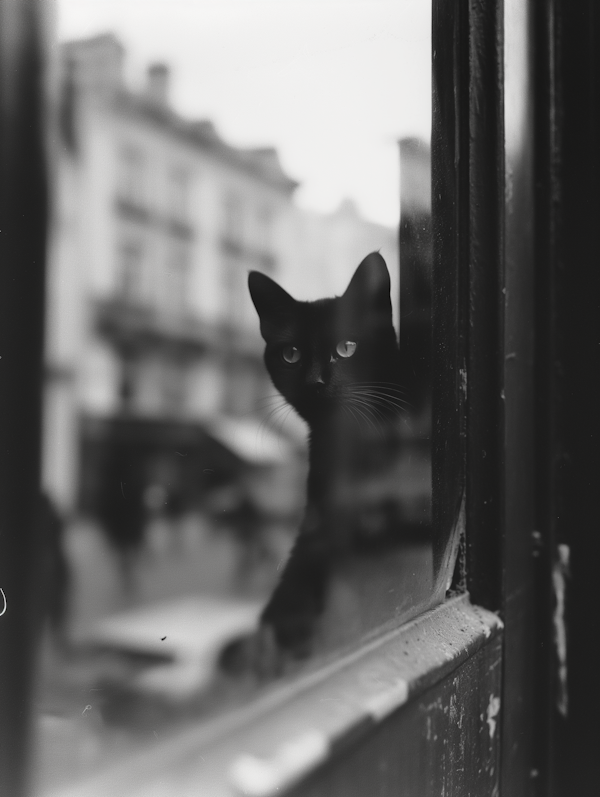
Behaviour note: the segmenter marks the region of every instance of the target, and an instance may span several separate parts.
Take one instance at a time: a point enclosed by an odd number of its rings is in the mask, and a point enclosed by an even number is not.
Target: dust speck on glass
[[[268,3],[261,1],[149,5],[139,26],[139,3],[123,0],[116,7],[58,0],[58,45],[55,49],[53,227],[49,245],[47,367],[44,401],[43,511],[45,624],[36,697],[38,742],[33,777],[38,794],[51,793],[190,722],[201,723],[253,697],[275,680],[282,684],[344,654],[442,600],[448,579],[431,551],[430,370],[432,261],[430,183],[430,10],[427,4],[379,0]]]

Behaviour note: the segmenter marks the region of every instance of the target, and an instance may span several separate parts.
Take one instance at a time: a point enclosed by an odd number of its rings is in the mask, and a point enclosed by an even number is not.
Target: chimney
[[[76,88],[88,92],[109,95],[123,87],[123,72],[124,48],[116,37],[112,34],[102,34],[89,39],[66,43],[62,48],[63,80],[71,80]]]
[[[154,63],[149,66],[147,72],[147,78],[146,97],[156,106],[165,109],[169,107],[169,92],[170,70],[167,64],[161,63]]]

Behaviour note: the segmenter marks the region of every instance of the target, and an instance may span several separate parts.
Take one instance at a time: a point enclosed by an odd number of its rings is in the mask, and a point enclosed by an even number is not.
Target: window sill
[[[55,793],[55,797],[98,797],[108,794],[136,797],[151,794],[155,797],[190,794],[230,797],[241,795],[260,797],[280,796],[320,765],[376,727],[381,722],[444,678],[501,632],[502,624],[496,615],[471,605],[466,594],[451,599],[399,628],[390,631],[351,654],[294,681],[275,685],[253,702],[211,722],[182,732],[165,742],[154,744],[142,753],[90,779]]]

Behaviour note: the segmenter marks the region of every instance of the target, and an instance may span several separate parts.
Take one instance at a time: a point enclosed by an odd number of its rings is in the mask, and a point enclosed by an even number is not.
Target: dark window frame
[[[29,705],[34,675],[36,644],[44,603],[44,564],[42,560],[38,518],[41,511],[39,497],[41,438],[41,402],[43,378],[43,342],[45,295],[45,259],[48,213],[46,95],[48,41],[45,34],[48,28],[47,9],[33,0],[0,3],[0,280],[0,585],[7,601],[0,622],[0,793],[19,797],[27,793],[26,775],[32,728]]]

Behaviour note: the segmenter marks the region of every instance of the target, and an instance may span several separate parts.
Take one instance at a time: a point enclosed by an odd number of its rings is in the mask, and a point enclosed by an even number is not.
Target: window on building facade
[[[242,245],[244,238],[244,204],[242,198],[231,191],[225,198],[223,209],[223,232],[226,242],[238,246]]]
[[[179,317],[186,312],[188,305],[188,298],[190,267],[190,253],[184,245],[173,245],[168,253],[164,271],[164,278],[162,289],[159,293],[157,300],[160,307],[172,316]]]
[[[148,201],[148,169],[147,160],[144,153],[140,148],[128,145],[120,148],[117,163],[118,174],[117,175],[119,198],[138,208],[145,208]]]
[[[131,240],[122,243],[118,250],[118,295],[124,302],[135,304],[143,303],[145,296],[145,274],[144,249],[141,242]]]
[[[221,284],[224,300],[224,312],[223,317],[226,324],[235,328],[240,326],[247,300],[247,271],[244,260],[235,253],[224,253],[221,259]]]
[[[167,204],[166,209],[170,219],[180,222],[184,222],[188,221],[189,211],[190,176],[186,170],[179,168],[174,168],[169,171],[167,179]]]
[[[274,215],[273,210],[268,206],[262,205],[256,213],[256,244],[260,253],[264,255],[272,255],[273,239]]]

